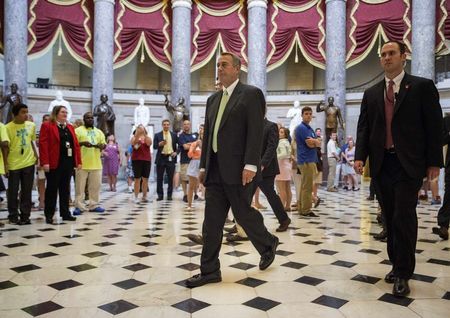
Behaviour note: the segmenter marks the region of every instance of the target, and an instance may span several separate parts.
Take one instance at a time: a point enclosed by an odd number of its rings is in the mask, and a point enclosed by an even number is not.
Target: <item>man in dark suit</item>
[[[155,160],[157,177],[157,194],[158,196],[157,201],[162,201],[164,197],[163,188],[163,180],[164,174],[166,171],[168,179],[167,200],[172,200],[173,183],[173,179],[177,157],[177,151],[178,139],[176,134],[170,131],[170,121],[166,119],[162,121],[163,130],[155,134],[153,142],[153,147],[157,152]]]
[[[368,156],[370,160],[370,173],[374,181],[380,204],[384,214],[388,238],[387,247],[389,258],[393,266],[391,271],[385,277],[385,282],[394,283],[393,294],[397,296],[406,296],[410,292],[408,281],[413,274],[415,266],[415,253],[417,237],[417,217],[416,212],[417,194],[426,175],[430,181],[436,178],[442,165],[442,112],[439,102],[439,94],[433,82],[427,79],[406,74],[403,69],[406,58],[406,49],[403,43],[391,41],[384,44],[381,51],[381,64],[385,72],[385,79],[364,92],[358,124],[355,160],[355,170],[362,174],[363,164]]]
[[[444,240],[448,240],[449,236],[450,210],[450,114],[446,113],[446,115],[443,120],[443,145],[447,146],[447,150],[445,158],[445,186],[444,197],[442,206],[439,210],[437,218],[438,223],[438,227],[433,227],[433,233],[438,235]]]
[[[266,118],[264,119],[263,142],[263,147],[261,161],[262,178],[255,184],[255,191],[259,187],[266,197],[280,225],[276,230],[278,232],[283,232],[287,230],[291,221],[286,212],[280,198],[275,191],[274,184],[275,176],[280,173],[277,157],[277,149],[279,138],[278,127],[276,123],[270,121]],[[237,234],[228,236],[226,241],[241,241],[248,240],[248,238],[244,231],[238,229]]]
[[[209,97],[206,106],[203,146],[200,164],[199,181],[205,185],[206,191],[205,217],[202,230],[204,242],[201,258],[200,274],[194,276],[185,282],[188,287],[197,287],[209,283],[221,281],[221,277],[219,257],[225,220],[231,206],[236,220],[244,229],[250,240],[261,256],[259,267],[262,271],[270,266],[274,259],[279,240],[268,232],[264,225],[262,215],[250,206],[254,190],[254,185],[261,177],[260,168],[265,102],[264,94],[258,88],[240,83],[239,78],[241,63],[238,57],[233,54],[225,52],[220,57],[217,64],[219,81],[223,84],[223,89]]]

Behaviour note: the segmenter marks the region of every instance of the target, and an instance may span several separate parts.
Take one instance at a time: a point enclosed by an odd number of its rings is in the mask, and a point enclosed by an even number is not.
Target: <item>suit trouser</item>
[[[411,178],[404,170],[396,154],[391,154],[385,153],[383,161],[381,171],[374,179],[376,191],[384,216],[387,233],[387,250],[390,260],[393,265],[393,271],[395,276],[400,278],[409,279],[413,274],[415,266],[415,255],[417,236],[417,217],[416,212],[417,198],[417,194],[422,184],[422,179]]]
[[[307,214],[311,211],[312,205],[312,195],[314,179],[315,174],[317,170],[316,163],[312,162],[313,163],[308,163],[300,164],[299,167],[301,174],[301,181],[300,202],[300,206],[299,210],[300,214]]]
[[[214,156],[211,159],[208,174],[208,180],[206,184],[205,216],[202,229],[202,233],[204,241],[201,258],[201,273],[205,275],[211,273],[215,272],[220,269],[219,255],[222,242],[224,225],[228,212],[231,207],[237,223],[243,227],[250,240],[260,254],[267,252],[271,247],[274,238],[267,230],[264,224],[262,215],[255,209],[251,207],[251,203],[255,188],[253,182],[244,186],[237,184],[230,185],[224,183],[220,174],[218,164]]]
[[[175,169],[175,163],[172,161],[168,161],[168,157],[164,157],[163,154],[160,160],[161,161],[156,164],[157,180],[157,193],[158,197],[162,198],[164,196],[163,187],[163,182],[164,172],[166,172],[168,177],[168,181],[167,196],[170,197],[172,196],[173,188],[173,180]]]
[[[11,170],[10,169],[8,179],[7,204],[9,216],[7,217],[11,220],[18,219],[19,215],[18,210],[20,205],[20,213],[21,211],[20,220],[27,220],[30,218],[32,203],[32,189],[34,178],[34,173],[35,169],[34,164],[30,166],[16,170]],[[20,204],[18,199],[19,188],[20,186]]]
[[[56,203],[58,194],[59,192],[59,212],[61,217],[66,217],[71,216],[69,208],[70,187],[70,183],[73,173],[73,166],[70,164],[60,163],[57,169],[52,169],[48,172],[45,173],[47,181],[46,185],[45,196],[45,206],[44,211],[46,218],[53,218],[56,207]]]
[[[92,210],[99,207],[100,198],[100,194],[102,175],[102,169],[94,170],[88,170],[80,169],[76,171],[75,186],[75,207],[83,211]],[[87,208],[84,201],[85,195],[86,184],[87,182],[89,197],[89,204]]]
[[[450,218],[450,167],[446,167],[445,170],[445,183],[444,190],[445,188],[442,207],[439,210],[437,218],[438,220],[438,225],[444,227],[449,228]]]
[[[275,176],[269,176],[264,178],[256,184],[256,188],[260,187],[260,189],[266,197],[272,209],[280,224],[289,218],[285,210],[280,198],[276,193],[274,187],[274,182]],[[246,233],[241,226],[237,222],[236,226],[238,231],[237,234],[242,237],[247,237]]]
[[[336,170],[337,162],[336,158],[332,157],[334,158],[328,158],[328,166],[329,168],[327,182],[327,189],[329,190],[335,187],[334,186],[336,175]]]

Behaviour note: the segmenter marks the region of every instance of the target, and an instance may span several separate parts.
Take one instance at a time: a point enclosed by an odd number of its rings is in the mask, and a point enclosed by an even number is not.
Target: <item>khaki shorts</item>
[[[189,178],[187,174],[187,171],[189,164],[181,164],[180,167],[180,180],[183,181],[187,181],[185,182],[189,181]]]

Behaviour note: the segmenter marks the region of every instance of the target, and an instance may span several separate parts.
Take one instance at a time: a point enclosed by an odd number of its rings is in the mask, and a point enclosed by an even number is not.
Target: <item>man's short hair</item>
[[[163,123],[168,122],[170,125],[170,120],[168,119],[164,119],[163,121],[162,119],[162,124],[165,124]]]
[[[25,108],[28,109],[28,106],[27,105],[23,103],[18,103],[20,104],[14,104],[12,107],[11,111],[14,116],[17,116],[19,114],[20,110]]]
[[[239,67],[240,70],[241,66],[241,61],[239,57],[235,54],[230,52],[223,52],[222,51],[221,56],[231,56],[232,58],[232,62],[234,67],[235,66]]]
[[[301,112],[302,116],[305,112],[309,111],[312,112],[312,108],[308,106],[304,106],[306,107],[303,107]]]
[[[386,42],[383,45],[383,46],[390,43],[394,43],[398,45],[400,52],[400,54],[405,54],[406,52],[407,47],[406,46],[404,43],[396,40],[390,40]]]

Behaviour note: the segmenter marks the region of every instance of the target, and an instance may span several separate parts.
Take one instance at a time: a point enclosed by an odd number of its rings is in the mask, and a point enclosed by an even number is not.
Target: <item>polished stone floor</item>
[[[223,282],[191,290],[182,285],[185,279],[198,272],[201,247],[187,240],[186,234],[199,232],[203,218],[203,202],[196,202],[197,211],[185,213],[180,191],[176,193],[173,201],[154,202],[141,205],[132,203],[130,194],[120,191],[116,193],[105,192],[101,195],[107,212],[102,214],[86,213],[75,222],[50,226],[45,224],[42,212],[32,212],[32,225],[20,226],[5,224],[0,241],[0,317],[109,317],[113,315],[120,317],[215,317],[256,317],[397,317],[450,317],[450,241],[444,242],[431,233],[438,207],[421,202],[418,209],[419,223],[419,241],[417,245],[417,264],[414,278],[410,282],[412,292],[408,298],[398,299],[390,295],[392,285],[386,284],[382,278],[390,269],[384,243],[374,241],[370,235],[380,230],[375,220],[377,204],[366,200],[367,186],[359,192],[319,193],[325,202],[318,207],[319,219],[300,219],[292,213],[293,224],[287,232],[278,234],[281,242],[273,265],[265,271],[258,270],[259,256],[249,242],[223,244],[221,254]],[[268,228],[273,233],[278,223],[270,210],[262,211]],[[0,218],[6,218],[6,212],[0,212]]]

